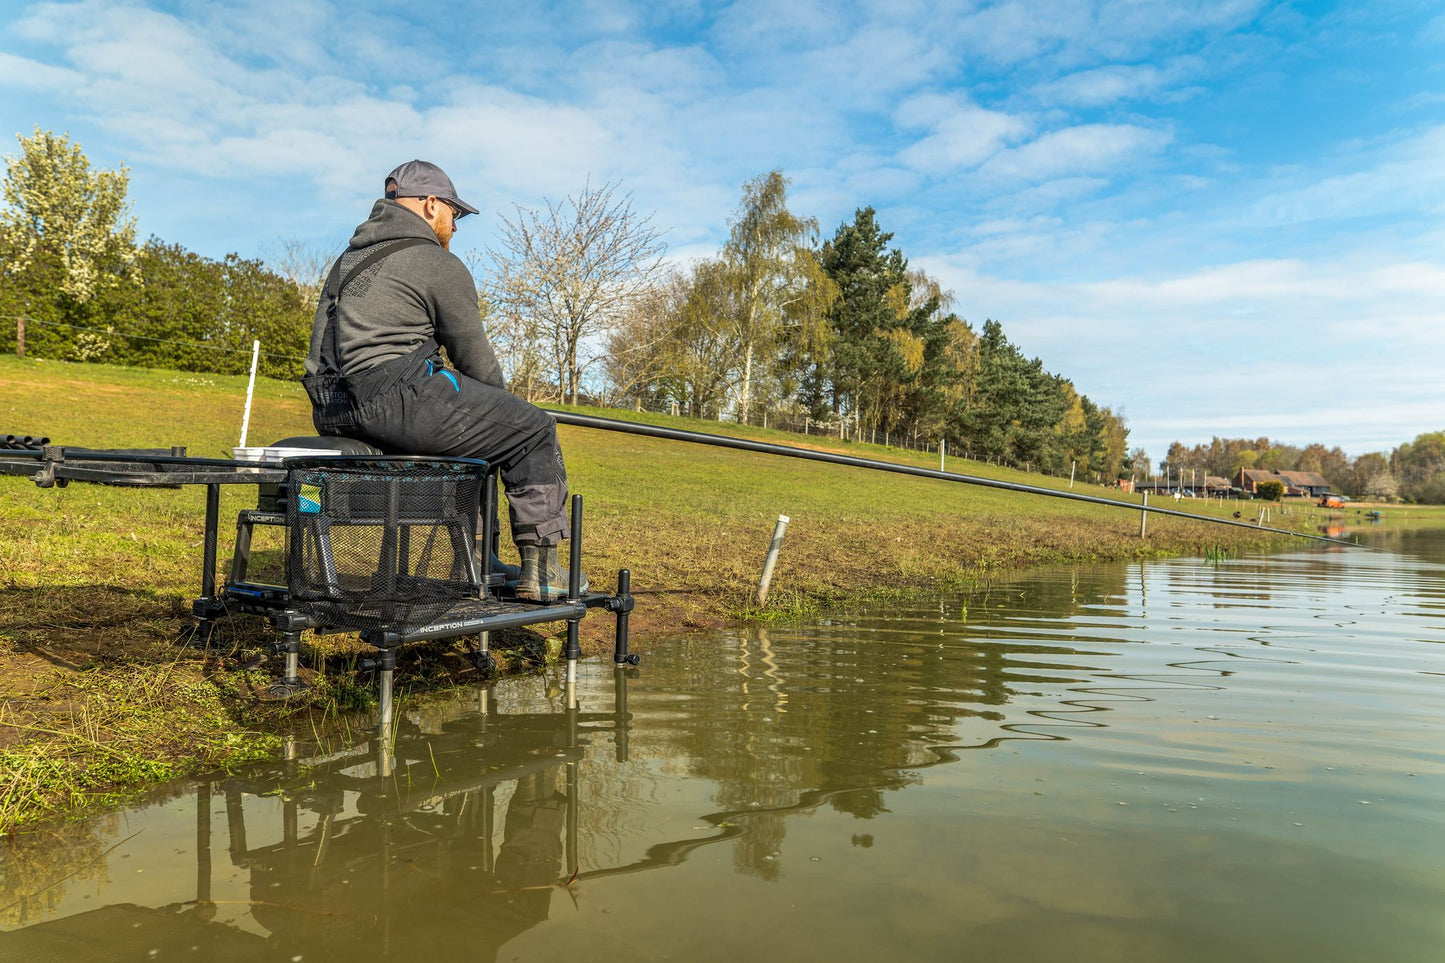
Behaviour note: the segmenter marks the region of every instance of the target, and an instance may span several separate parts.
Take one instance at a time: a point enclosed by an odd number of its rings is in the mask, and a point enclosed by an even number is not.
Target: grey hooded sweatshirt
[[[430,338],[436,338],[457,370],[476,380],[504,389],[501,371],[479,315],[478,301],[473,279],[462,261],[441,246],[432,229],[423,218],[392,200],[379,199],[368,217],[356,230],[340,260],[342,276],[364,258],[373,245],[394,239],[416,237],[431,242],[405,247],[386,256],[349,282],[340,298],[337,311],[336,362],[344,374],[353,376],[384,362],[407,355]],[[318,372],[330,294],[323,291],[315,318],[306,373]]]

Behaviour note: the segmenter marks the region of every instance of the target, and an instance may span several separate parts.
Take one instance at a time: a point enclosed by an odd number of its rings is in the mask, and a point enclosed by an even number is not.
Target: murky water
[[[877,960],[884,954],[939,960],[1441,960],[1445,940],[1445,536],[1394,536],[1392,553],[1313,551],[1206,565],[1195,559],[1053,570],[1004,581],[970,596],[799,628],[739,631],[651,645],[639,677],[624,680],[605,664],[585,665],[577,713],[542,679],[521,680],[405,710],[390,776],[374,746],[321,754],[180,790],[174,797],[63,833],[57,845],[13,847],[0,866],[0,960],[283,959]]]

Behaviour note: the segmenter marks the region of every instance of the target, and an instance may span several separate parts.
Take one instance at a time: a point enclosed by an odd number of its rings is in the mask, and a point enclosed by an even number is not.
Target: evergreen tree
[[[828,314],[832,330],[832,349],[825,377],[831,410],[836,414],[857,413],[871,400],[864,397],[868,386],[877,387],[890,373],[901,375],[908,365],[886,333],[898,326],[900,303],[907,304],[907,263],[899,250],[886,248],[893,235],[880,230],[873,207],[857,209],[853,223],[840,225],[833,238],[824,244],[820,259],[823,269],[838,287],[839,295]]]

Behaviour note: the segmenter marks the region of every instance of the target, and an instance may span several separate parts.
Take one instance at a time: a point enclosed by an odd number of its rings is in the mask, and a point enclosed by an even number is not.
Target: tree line
[[[1229,439],[1213,438],[1210,443],[1188,447],[1176,440],[1160,465],[1160,472],[1194,471],[1232,478],[1240,469],[1293,470],[1318,473],[1328,481],[1332,491],[1359,497],[1386,500],[1401,499],[1420,503],[1445,504],[1445,431],[1424,433],[1388,452],[1370,452],[1351,458],[1339,446],[1329,447],[1319,443],[1297,446],[1271,441],[1268,437]]]
[[[248,372],[254,340],[262,341],[261,373],[278,378],[296,377],[306,353],[314,307],[301,286],[257,260],[230,254],[216,261],[154,237],[138,244],[127,198],[129,174],[124,167],[111,171],[93,169],[78,143],[37,127],[32,137],[19,136],[20,153],[7,159],[0,227],[0,349],[16,352],[23,318],[24,350],[38,357],[231,374]]]
[[[626,406],[931,447],[942,441],[962,456],[1105,482],[1150,474],[1149,454],[1128,447],[1123,416],[1093,401],[1010,342],[995,319],[976,329],[954,311],[954,297],[935,279],[910,265],[871,207],[860,207],[825,240],[816,221],[789,209],[787,177],[775,169],[745,183],[721,249],[686,266],[667,263],[663,235],[615,184],[587,185],[576,196],[504,217],[495,248],[464,255],[478,283],[481,311],[512,389],[530,400]],[[268,261],[231,254],[214,260],[154,237],[138,244],[127,198],[128,171],[95,169],[72,138],[36,128],[6,162],[0,225],[0,351],[26,350],[41,357],[222,373],[245,373],[254,340],[262,341],[261,373],[275,378],[298,378],[329,255],[289,241]],[[1172,444],[1158,470],[1232,476],[1242,468],[1313,471],[1347,494],[1445,504],[1445,432],[1429,432],[1392,450],[1349,457],[1339,447],[1287,445],[1263,438]]]
[[[804,430],[812,427],[844,437],[933,446],[944,440],[956,453],[1035,470],[1108,482],[1130,473],[1125,420],[1021,352],[993,319],[977,330],[953,310],[953,296],[925,272],[912,268],[870,207],[860,208],[825,241],[816,222],[789,209],[787,178],[776,169],[746,182],[720,251],[684,266],[666,266],[658,233],[612,185],[584,192],[542,212],[518,209],[491,260],[494,269],[482,280],[491,331],[515,390],[531,400],[582,400]],[[598,285],[603,277],[626,277],[626,295],[604,303],[596,291],[623,291],[623,284]]]

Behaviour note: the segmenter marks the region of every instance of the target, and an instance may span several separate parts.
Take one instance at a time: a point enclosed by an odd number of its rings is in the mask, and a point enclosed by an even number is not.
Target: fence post
[[[16,354],[18,358],[24,358],[26,351],[26,319],[23,315],[16,318],[17,339],[16,344]]]
[[[1069,487],[1072,490],[1074,486],[1076,463],[1076,461],[1071,461],[1071,469]]]
[[[940,471],[946,471],[946,455],[947,453],[946,438],[940,440]]]
[[[253,355],[251,363],[247,390],[245,400],[243,419],[240,435],[239,446],[246,447],[249,423],[253,397],[254,385],[257,373],[261,341],[253,340]]]
[[[1147,490],[1142,493],[1142,505],[1139,534],[1139,538],[1144,538],[1146,533],[1148,497],[1148,492]]]

